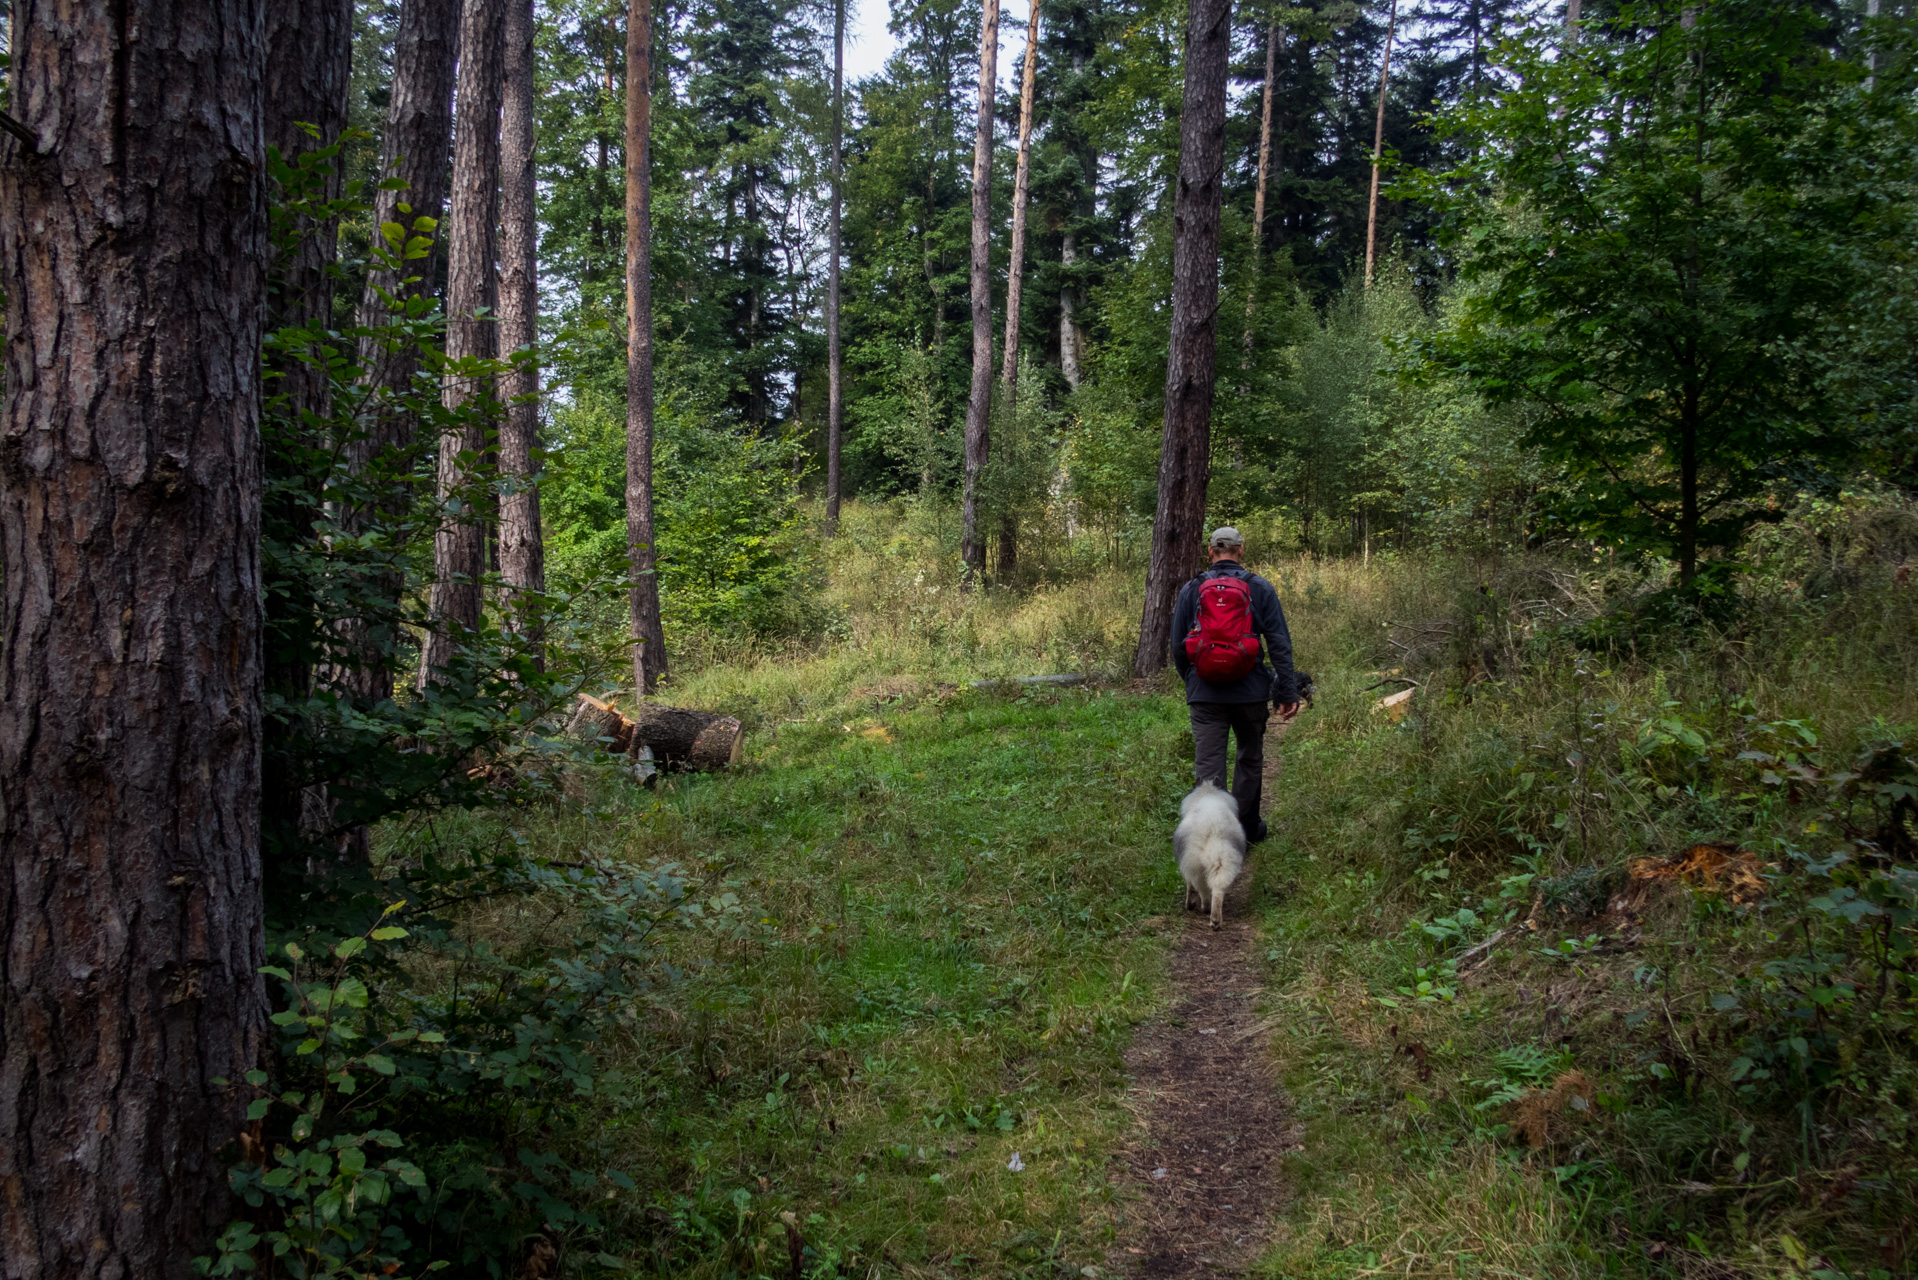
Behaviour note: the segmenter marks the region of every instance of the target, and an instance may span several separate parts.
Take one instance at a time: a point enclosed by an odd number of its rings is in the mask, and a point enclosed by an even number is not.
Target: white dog
[[[1224,895],[1242,871],[1246,843],[1235,800],[1230,794],[1207,779],[1182,800],[1180,822],[1173,836],[1175,857],[1187,887],[1186,908],[1209,912],[1213,930],[1222,928]]]

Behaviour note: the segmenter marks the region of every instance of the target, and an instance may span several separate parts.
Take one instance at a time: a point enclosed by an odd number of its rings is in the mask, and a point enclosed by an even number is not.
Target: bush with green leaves
[[[442,861],[423,843],[386,884],[412,896],[389,904],[366,930],[326,945],[281,942],[282,962],[263,971],[279,985],[276,1066],[249,1074],[251,1131],[230,1180],[243,1209],[202,1269],[216,1276],[251,1270],[302,1279],[399,1271],[411,1275],[452,1267],[456,1275],[505,1275],[534,1235],[591,1253],[613,1221],[638,1209],[618,1198],[634,1181],[605,1158],[593,1123],[606,1099],[619,1097],[623,1078],[603,1065],[604,1049],[648,1015],[655,992],[678,976],[660,958],[665,929],[704,929],[728,938],[739,928],[740,901],[730,892],[693,893],[677,864],[632,865],[591,856],[560,867],[517,848],[471,849]],[[537,944],[501,950],[469,938],[448,911],[533,902],[558,922]]]
[[[574,594],[519,592],[511,617],[499,609],[500,583],[484,583],[492,604],[474,631],[432,616],[424,606],[433,574],[433,533],[446,519],[483,520],[494,508],[500,479],[469,457],[471,482],[441,499],[435,492],[434,469],[441,438],[478,422],[491,439],[501,404],[485,394],[447,410],[439,390],[449,376],[490,387],[510,362],[445,359],[440,347],[445,320],[421,298],[388,293],[381,321],[336,330],[319,325],[284,327],[267,335],[262,568],[266,600],[266,792],[262,837],[270,923],[283,928],[327,918],[330,927],[349,933],[371,899],[362,845],[366,828],[388,817],[530,797],[545,786],[540,762],[557,748],[537,730],[609,661],[578,606],[607,583],[582,583]],[[290,260],[312,227],[366,212],[369,194],[356,182],[331,199],[326,187],[344,142],[271,161],[278,190],[272,225],[281,262]],[[388,223],[371,252],[374,264],[403,276],[426,258],[436,226],[422,217],[409,226]],[[419,637],[430,627],[455,632],[451,657],[417,693],[406,678],[418,664]],[[411,381],[396,390],[371,375],[373,366],[402,355],[418,367]],[[377,427],[385,444],[368,448]]]

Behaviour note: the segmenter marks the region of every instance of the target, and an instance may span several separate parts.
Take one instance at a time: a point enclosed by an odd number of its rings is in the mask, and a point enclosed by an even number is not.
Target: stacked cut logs
[[[651,703],[641,703],[635,719],[629,719],[616,706],[583,694],[567,727],[568,734],[587,741],[599,741],[609,752],[637,757],[645,747],[663,767],[697,771],[717,771],[739,763],[743,749],[743,728],[740,721],[730,716]]]

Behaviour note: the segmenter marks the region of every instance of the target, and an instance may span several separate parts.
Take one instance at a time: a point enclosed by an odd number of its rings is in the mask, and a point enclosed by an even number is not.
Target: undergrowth
[[[851,507],[844,536],[827,545],[829,635],[682,664],[670,699],[738,714],[749,726],[745,767],[639,787],[615,762],[574,761],[540,799],[391,823],[373,843],[392,914],[353,939],[305,937],[281,963],[287,1040],[260,1112],[259,1154],[235,1178],[256,1205],[234,1247],[322,1240],[309,1275],[452,1264],[451,1274],[765,1276],[1102,1276],[1122,1262],[1134,1209],[1114,1158],[1136,1134],[1121,1057],[1134,1026],[1164,1004],[1164,925],[1179,897],[1166,840],[1190,767],[1184,711],[1170,687],[1122,683],[1138,599],[1132,578],[1094,567],[1027,591],[961,591],[932,513]],[[1252,895],[1270,974],[1262,1010],[1305,1141],[1283,1170],[1291,1193],[1260,1275],[1901,1276],[1912,1271],[1912,857],[1918,682],[1909,516],[1880,498],[1803,510],[1755,552],[1738,608],[1675,623],[1657,577],[1540,555],[1474,562],[1262,556],[1321,693],[1283,742],[1272,842],[1255,857]],[[975,686],[974,681],[1063,671],[1090,676],[1081,687]],[[307,1209],[331,1195],[332,1237]]]

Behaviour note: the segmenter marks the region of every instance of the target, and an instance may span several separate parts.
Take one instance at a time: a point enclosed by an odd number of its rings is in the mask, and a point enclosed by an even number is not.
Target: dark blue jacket
[[[1266,579],[1245,569],[1233,560],[1221,560],[1183,587],[1176,602],[1171,631],[1171,657],[1186,686],[1188,703],[1250,703],[1268,700],[1281,705],[1298,701],[1291,640],[1276,591]],[[1249,585],[1253,625],[1263,642],[1263,656],[1248,675],[1235,682],[1221,684],[1205,680],[1196,673],[1185,650],[1185,638],[1196,626],[1197,591],[1200,581],[1224,574],[1239,577]]]

